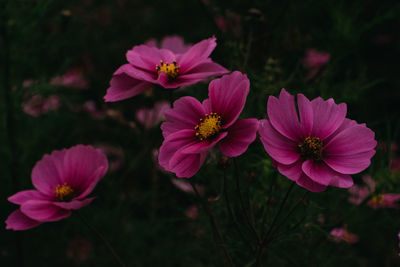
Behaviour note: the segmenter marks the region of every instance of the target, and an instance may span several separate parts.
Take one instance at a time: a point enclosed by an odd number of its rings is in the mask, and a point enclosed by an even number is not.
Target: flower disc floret
[[[322,156],[322,150],[323,144],[319,137],[307,137],[304,141],[298,145],[298,150],[302,158],[307,159],[311,159],[315,161],[321,160]]]
[[[217,114],[215,113],[205,114],[205,118],[200,119],[200,123],[199,124],[195,126],[196,134],[200,141],[209,138],[213,136],[219,132],[221,128],[221,117]]]
[[[74,190],[66,183],[62,184],[61,186],[61,184],[57,185],[56,189],[55,190],[55,194],[58,201],[70,201],[74,196]]]
[[[162,60],[160,60],[160,66],[158,65],[156,65],[156,69],[158,74],[160,74],[162,72],[166,74],[170,80],[175,80],[177,77],[179,73],[180,66],[178,66],[176,60],[174,60],[172,64],[167,63],[169,62],[165,62]]]

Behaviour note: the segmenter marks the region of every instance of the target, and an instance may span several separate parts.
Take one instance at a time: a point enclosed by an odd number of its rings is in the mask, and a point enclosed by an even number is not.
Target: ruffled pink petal
[[[84,198],[92,192],[97,184],[102,177],[103,179],[104,174],[107,170],[107,167],[105,166],[100,166],[92,175],[92,176],[87,179],[87,184],[84,184],[80,185],[81,191],[81,193],[77,196],[74,198],[79,200]]]
[[[297,96],[298,108],[299,108],[300,122],[303,132],[303,138],[309,137],[311,133],[313,126],[313,117],[314,119],[313,108],[311,102],[302,94],[298,94]]]
[[[298,160],[294,163],[289,165],[279,164],[278,162],[277,166],[278,170],[280,173],[288,178],[293,181],[297,181],[301,176],[303,174],[302,167],[302,163],[304,163],[300,160]]]
[[[168,137],[172,133],[176,132],[180,130],[189,129],[193,129],[200,121],[200,119],[205,117],[205,111],[201,103],[196,99],[192,97],[186,96],[188,97],[183,97],[175,101],[173,105],[173,109],[165,111],[165,117],[167,121],[162,124],[161,127],[164,138]]]
[[[64,172],[63,174],[64,157],[66,153],[66,149],[59,151],[54,151],[49,155],[44,155],[42,159],[38,162],[37,162],[32,171],[32,182],[36,189],[43,194],[53,197],[57,185],[62,184]]]
[[[70,186],[75,190],[77,194],[84,192],[93,182],[97,183],[99,179],[100,179],[104,176],[108,169],[108,163],[107,158],[101,150],[93,148],[92,146],[77,145],[67,150],[65,155],[64,166],[64,176],[62,182],[66,183]]]
[[[290,95],[285,89],[282,89],[280,94],[279,99],[273,96],[269,96],[267,107],[268,116],[272,125],[276,131],[295,142],[300,142],[302,138],[302,133],[295,105],[295,101],[294,96]]]
[[[312,192],[321,192],[326,190],[326,186],[320,184],[312,180],[304,174],[295,182],[298,184],[298,185]]]
[[[161,43],[161,48],[167,49],[173,52],[174,53],[179,54],[184,53],[190,49],[191,45],[185,45],[183,38],[182,38],[179,36],[168,36],[164,38]]]
[[[37,226],[41,224],[41,222],[34,220],[30,218],[25,215],[18,209],[10,214],[5,222],[6,224],[6,229],[17,231],[18,230],[26,230]]]
[[[107,90],[107,92],[103,99],[107,102],[113,102],[118,101],[132,97],[141,93],[151,87],[151,83],[142,80],[134,77],[130,73],[126,71],[134,68],[127,64],[120,67],[114,75],[110,82],[110,86]]]
[[[194,67],[189,71],[184,73],[183,74],[178,76],[180,81],[185,81],[192,80],[193,82],[194,83],[205,79],[210,77],[223,75],[224,74],[229,73],[229,70],[214,62],[210,61],[211,62],[204,62]]]
[[[54,205],[63,209],[68,210],[77,210],[91,203],[95,198],[96,197],[90,197],[92,198],[88,198],[81,200],[77,200],[75,199],[69,202],[53,202],[53,206]]]
[[[166,49],[159,49],[154,47],[150,47],[145,45],[141,45],[137,46],[134,46],[133,49],[127,52],[126,57],[129,63],[136,67],[147,71],[156,73],[156,65],[160,65],[160,59],[167,63],[171,64],[175,59],[176,61],[176,56],[170,51]]]
[[[345,119],[347,111],[347,107],[345,103],[335,104],[334,99],[329,99],[325,101],[319,97],[311,101],[313,107],[314,115],[313,127],[311,135],[319,138],[323,140],[328,137],[338,129],[341,125]]]
[[[219,148],[223,154],[229,157],[236,157],[244,153],[247,149],[250,144],[255,140],[257,131],[259,126],[258,120],[254,119],[245,119],[238,121],[228,128],[228,136],[224,139],[219,142]]]
[[[196,174],[205,160],[207,152],[203,152],[198,154],[188,154],[180,153],[180,151],[177,151],[173,156],[170,161],[169,166],[170,164],[171,171],[175,173],[177,177],[184,178],[189,178]]]
[[[195,154],[199,153],[206,152],[212,148],[216,143],[220,142],[220,140],[224,139],[228,134],[228,132],[219,132],[217,136],[211,139],[207,139],[202,141],[198,140],[198,142],[187,146],[183,149],[180,150],[181,153],[188,154]]]
[[[247,96],[249,92],[249,88],[250,84],[247,76],[237,71],[236,71],[228,75],[226,75],[219,79],[212,80],[209,86],[209,97],[211,102],[212,110],[216,113],[222,117],[222,127],[225,129],[229,127],[236,121],[243,109],[246,101]]]
[[[52,201],[34,200],[30,200],[21,205],[20,209],[22,213],[32,219],[40,222],[53,221],[57,221],[67,217],[71,215],[71,211],[60,208],[54,205]]]
[[[185,129],[172,133],[167,137],[165,139],[162,144],[160,148],[159,155],[158,154],[159,163],[165,170],[170,171],[173,169],[170,165],[170,160],[178,150],[186,147],[192,145],[197,144],[199,141],[195,134],[195,130]]]
[[[25,191],[21,191],[9,197],[8,200],[9,201],[12,203],[20,205],[30,200],[53,200],[53,198],[43,194],[36,190],[23,190]]]
[[[315,162],[312,160],[308,160],[303,163],[302,168],[303,171],[309,178],[318,183],[325,186],[329,185],[334,184],[339,187],[345,187],[350,184],[349,180],[351,180],[351,185],[347,187],[349,187],[353,184],[350,176],[339,173],[333,170],[323,162]]]
[[[287,165],[293,164],[295,162],[300,158],[300,154],[297,151],[297,144],[279,133],[272,127],[271,123],[267,120],[261,120],[260,123],[259,132],[261,141],[263,144],[266,151],[273,159],[282,164]]]
[[[370,151],[364,152],[356,154],[351,155],[335,156],[330,156],[328,155],[323,158],[323,161],[330,167],[334,170],[340,173],[347,174],[355,174],[360,172],[364,170],[369,166],[371,162],[370,160],[375,153],[375,149]]]
[[[214,37],[207,39],[200,42],[192,46],[187,52],[183,54],[181,59],[179,63],[180,63],[181,69],[183,73],[189,72],[191,68],[196,65],[201,61],[207,59],[215,48],[216,46],[216,39],[217,38]]]

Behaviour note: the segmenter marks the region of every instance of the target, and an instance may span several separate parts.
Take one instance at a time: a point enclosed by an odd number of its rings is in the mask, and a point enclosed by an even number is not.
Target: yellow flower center
[[[72,199],[74,195],[74,190],[66,183],[62,184],[64,185],[57,185],[55,192],[56,196],[59,201],[68,201]]]
[[[167,62],[163,62],[163,60],[160,60],[160,66],[158,65],[156,65],[156,69],[158,74],[161,74],[159,73],[163,72],[167,75],[170,80],[173,80],[177,78],[179,72],[180,66],[178,66],[176,61],[174,60],[172,64],[168,64]]]
[[[220,131],[221,125],[221,117],[215,113],[209,113],[211,114],[206,114],[204,119],[200,119],[200,123],[195,127],[196,133],[196,135],[201,141],[210,137],[211,137]]]
[[[304,159],[312,159],[316,161],[321,160],[322,156],[322,150],[323,144],[321,140],[319,138],[315,137],[307,137],[302,144],[298,144],[297,149],[298,147],[298,151]]]
[[[380,195],[377,195],[373,197],[372,197],[371,201],[374,203],[381,204],[384,200],[384,196],[382,194],[378,194]]]

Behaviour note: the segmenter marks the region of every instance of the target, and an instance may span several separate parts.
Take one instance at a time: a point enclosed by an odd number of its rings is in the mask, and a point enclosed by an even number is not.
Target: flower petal
[[[164,138],[168,137],[171,134],[180,130],[189,129],[193,129],[200,121],[200,119],[205,117],[205,112],[204,108],[200,102],[196,99],[192,97],[187,96],[179,99],[174,102],[172,109],[165,111],[165,117],[167,121],[162,124],[161,127]]]
[[[216,39],[217,38],[214,37],[207,39],[200,42],[192,46],[187,52],[183,54],[181,59],[179,63],[180,63],[181,68],[182,72],[186,73],[186,72],[190,71],[190,69],[201,61],[207,59],[215,48],[216,46]]]
[[[185,154],[178,151],[173,156],[170,161],[170,165],[171,171],[175,173],[177,177],[184,178],[189,178],[196,174],[198,170],[199,170],[205,159],[208,152],[204,152],[196,154]]]
[[[6,229],[17,231],[18,230],[26,230],[37,226],[41,224],[41,222],[34,220],[30,218],[25,215],[18,209],[10,214],[5,222],[6,224]]]
[[[96,197],[90,197],[92,198],[88,198],[81,200],[77,200],[75,199],[69,202],[53,202],[53,206],[54,205],[63,209],[68,210],[77,210],[91,203],[95,198]]]
[[[330,167],[334,170],[341,173],[346,174],[355,174],[360,172],[364,170],[369,166],[371,162],[370,160],[375,153],[375,149],[370,151],[364,152],[358,154],[338,156],[330,156],[328,155],[323,158],[323,161]]]
[[[60,208],[54,205],[52,201],[34,200],[30,200],[21,205],[20,211],[30,218],[36,220],[40,222],[53,221],[57,221],[64,218],[71,216],[71,211]]]
[[[321,192],[326,190],[326,186],[320,184],[312,180],[304,174],[295,182],[298,184],[298,185],[312,192]]]
[[[141,93],[151,87],[151,83],[148,82],[136,77],[132,73],[134,68],[130,64],[126,64],[121,66],[114,75],[110,82],[110,86],[107,90],[107,92],[103,99],[107,102],[113,102],[118,101],[132,97]]]
[[[315,162],[312,160],[308,160],[303,163],[302,168],[303,171],[309,178],[318,183],[325,186],[333,184],[332,185],[340,187],[345,187],[350,184],[350,186],[353,184],[350,176],[343,174],[337,172],[333,170],[323,162]],[[349,183],[351,179],[351,184]]]
[[[167,36],[162,40],[161,45],[162,48],[167,49],[173,52],[174,53],[180,54],[181,53],[185,53],[191,46],[189,45],[185,45],[184,41],[181,37],[177,36]]]
[[[302,167],[302,163],[304,163],[300,160],[297,160],[296,162],[289,165],[286,165],[278,163],[277,166],[278,170],[280,173],[288,178],[293,181],[297,181],[302,175],[303,174]]]
[[[266,151],[273,159],[282,164],[287,165],[293,164],[295,162],[300,158],[300,154],[297,151],[297,144],[291,140],[282,135],[273,128],[269,120],[261,120],[260,125],[259,132],[261,141],[263,144]]]
[[[155,47],[151,47],[144,45],[138,45],[140,46],[135,46],[130,50],[126,52],[126,57],[129,63],[136,67],[147,71],[156,73],[156,65],[160,65],[160,60],[170,64],[175,60],[176,60],[176,56],[170,51],[166,49],[159,49]]]
[[[243,109],[246,101],[247,96],[249,92],[249,88],[250,84],[247,76],[237,71],[236,71],[228,75],[226,75],[221,78],[213,80],[209,85],[209,97],[211,102],[212,110],[216,113],[222,117],[222,128],[226,129],[232,125],[236,121]]]
[[[300,119],[300,123],[302,127],[303,131],[303,138],[309,137],[311,133],[311,131],[313,127],[313,119],[314,117],[313,112],[313,108],[311,102],[302,94],[298,94],[297,96],[297,100],[299,111]]]
[[[20,205],[30,200],[51,200],[53,199],[48,196],[43,194],[36,190],[23,190],[25,191],[21,191],[9,197],[8,200],[9,201],[12,203]]]
[[[226,132],[219,132],[217,136],[212,139],[207,139],[202,141],[198,140],[198,141],[199,142],[188,145],[183,149],[180,150],[181,153],[188,154],[195,154],[203,152],[206,152],[213,147],[216,143],[221,142],[219,141],[223,139],[229,134]]]
[[[215,62],[209,61],[211,62],[204,62],[195,66],[189,71],[178,76],[179,81],[187,81],[191,80],[193,84],[199,81],[200,81],[213,76],[219,76],[225,74],[229,72],[230,71]]]
[[[295,142],[300,142],[302,138],[302,134],[295,105],[295,101],[294,96],[290,95],[285,89],[282,89],[280,94],[279,99],[273,96],[269,96],[267,107],[268,116],[272,125],[276,131]]]
[[[311,101],[314,113],[314,119],[312,132],[311,136],[317,137],[323,140],[328,137],[338,129],[341,125],[345,119],[347,111],[347,107],[345,103],[336,104],[332,98],[325,101],[319,97]]]
[[[240,120],[236,122],[230,127],[228,129],[228,136],[219,142],[219,148],[223,154],[229,157],[236,157],[244,153],[247,149],[250,144],[255,140],[257,131],[259,126],[259,122],[255,119],[243,119],[245,120]]]

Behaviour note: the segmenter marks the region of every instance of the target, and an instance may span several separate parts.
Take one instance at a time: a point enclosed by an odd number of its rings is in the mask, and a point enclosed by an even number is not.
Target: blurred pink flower
[[[190,206],[186,209],[185,214],[188,218],[193,219],[193,220],[197,218],[199,214],[197,206],[193,205]]]
[[[347,107],[344,103],[336,104],[333,99],[324,100],[319,97],[311,101],[302,94],[297,95],[298,113],[295,104],[295,97],[290,94],[283,88],[278,99],[271,95],[268,100],[267,111],[269,119],[261,120],[259,132],[261,141],[266,151],[275,162],[279,172],[299,185],[313,192],[320,192],[325,190],[328,185],[343,188],[349,188],[354,184],[350,174],[358,173],[366,169],[370,164],[370,160],[375,153],[374,149],[377,143],[374,139],[374,132],[362,124],[346,118]]]
[[[361,204],[369,195],[375,191],[375,183],[371,177],[372,176],[366,175],[362,177],[364,184],[358,185],[354,185],[348,190],[350,194],[349,198],[348,199],[349,202],[354,204],[357,205]]]
[[[180,179],[172,178],[171,181],[173,185],[184,192],[191,194],[195,194],[195,192],[189,181],[183,180],[185,179]],[[202,195],[204,194],[204,187],[200,185],[194,184],[195,187],[201,196]]]
[[[303,66],[308,69],[309,69],[309,73],[306,79],[308,80],[312,78],[318,73],[322,66],[329,62],[330,58],[330,54],[326,52],[321,52],[314,49],[308,49],[305,56],[303,60]]]
[[[348,232],[346,228],[333,228],[330,233],[332,241],[336,242],[340,242],[343,241],[347,243],[352,244],[357,243],[359,239],[358,236],[349,232]]]
[[[400,194],[393,194],[387,193],[389,194],[380,194],[373,197],[368,201],[367,205],[374,209],[385,208],[392,208],[396,209],[399,208],[400,196]]]
[[[88,88],[88,82],[84,76],[83,71],[83,69],[79,67],[75,68],[73,68],[68,71],[64,74],[63,75],[54,77],[50,82],[51,85],[58,86],[62,86],[80,89],[84,89]]]
[[[89,204],[95,197],[86,198],[91,193],[97,183],[106,174],[108,167],[107,159],[104,154],[99,150],[95,149],[90,146],[78,145],[67,149],[53,151],[50,155],[44,155],[42,159],[33,167],[31,178],[34,186],[37,190],[28,190],[20,191],[7,199],[14,204],[20,205],[19,209],[10,214],[6,221],[6,229],[17,230],[26,230],[37,226],[44,222],[57,221],[71,216],[71,210],[77,210]]]
[[[34,95],[31,99],[24,103],[22,105],[24,112],[34,117],[37,117],[50,111],[58,109],[60,105],[60,100],[57,96],[53,95],[46,97],[43,96],[38,94],[39,95]]]
[[[250,83],[247,76],[235,70],[232,74],[223,76],[222,78],[213,80],[209,85],[209,98],[200,103],[197,99],[188,96],[175,100],[173,109],[165,111],[166,122],[161,125],[161,127],[164,138],[159,154],[159,163],[167,170],[174,173],[180,178],[184,177],[188,178],[193,176],[199,170],[207,156],[208,151],[218,143],[219,149],[225,156],[232,157],[236,157],[244,153],[248,147],[255,139],[259,123],[257,119],[249,119],[237,120],[245,105],[246,99],[249,92]]]
[[[212,61],[209,56],[216,47],[216,38],[213,37],[202,41],[192,46],[189,50],[182,54],[177,54],[168,49],[160,49],[144,45],[135,46],[127,52],[126,57],[129,63],[121,66],[113,75],[110,85],[104,98],[106,102],[113,102],[129,98],[139,94],[150,88],[153,84],[157,84],[167,89],[172,89],[191,85],[199,82],[211,77],[220,75],[230,72],[220,65]]]
[[[96,119],[101,119],[105,118],[106,114],[102,111],[97,108],[96,103],[92,100],[90,100],[85,102],[82,108],[83,108],[83,111],[87,112],[90,116]]]
[[[165,120],[164,112],[169,109],[170,109],[170,105],[168,102],[164,101],[162,102],[157,102],[154,106],[153,108],[141,108],[137,110],[136,115],[136,119],[143,125],[144,125],[145,129],[148,130],[153,127],[158,125],[161,121]]]
[[[162,39],[160,46],[158,46],[156,40],[152,39],[149,40],[144,44],[150,47],[157,47],[161,49],[167,49],[176,54],[181,54],[187,52],[192,46],[192,44],[185,44],[183,38],[179,36],[175,35],[171,36],[167,36]]]

